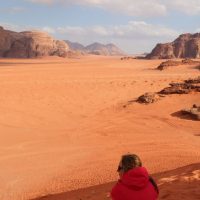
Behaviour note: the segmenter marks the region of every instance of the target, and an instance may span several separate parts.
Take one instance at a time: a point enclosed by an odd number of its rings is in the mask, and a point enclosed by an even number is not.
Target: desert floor
[[[162,89],[172,82],[181,81],[188,78],[194,78],[200,75],[200,71],[193,66],[179,66],[170,68],[164,71],[155,70],[162,60],[132,60],[122,61],[117,57],[88,56],[78,59],[47,58],[43,59],[0,59],[0,168],[0,200],[25,200],[44,195],[69,191],[110,182],[117,180],[116,170],[121,154],[129,152],[138,154],[150,173],[157,173],[200,162],[200,122],[179,118],[172,114],[184,108],[189,108],[194,104],[200,104],[200,94],[195,93],[184,95],[174,95],[168,96],[153,104],[147,105],[142,105],[132,101],[145,92],[155,92]]]

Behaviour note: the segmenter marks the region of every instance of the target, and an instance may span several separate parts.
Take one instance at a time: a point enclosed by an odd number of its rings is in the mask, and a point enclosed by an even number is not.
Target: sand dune
[[[199,104],[200,94],[195,93],[184,95],[173,95],[148,106],[135,103],[129,104],[125,109],[123,106],[143,93],[159,91],[173,81],[181,81],[188,78],[193,78],[199,75],[199,70],[191,66],[185,66],[177,68],[171,68],[164,72],[153,70],[163,61],[157,60],[136,60],[122,61],[117,57],[90,56],[79,59],[46,58],[42,59],[0,59],[0,106],[1,110],[0,119],[0,200],[17,200],[30,199],[39,196],[77,189],[110,182],[117,180],[116,167],[121,153],[132,152],[139,154],[151,173],[156,173],[177,168],[200,161],[200,137],[196,136],[200,131],[199,121],[185,120],[171,115],[185,107],[191,107],[194,103]]]

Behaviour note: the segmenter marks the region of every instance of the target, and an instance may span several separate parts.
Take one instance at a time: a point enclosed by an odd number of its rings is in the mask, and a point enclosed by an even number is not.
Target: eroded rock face
[[[55,55],[57,56],[66,57],[69,49],[68,45],[63,41],[56,40],[47,34],[47,33],[35,31],[31,31],[21,32],[19,33],[6,30],[4,30],[1,26],[0,31],[0,57],[24,58],[30,58],[46,56],[51,56]]]
[[[184,34],[180,35],[177,39],[170,43],[162,44],[157,44],[155,48],[153,49],[151,53],[146,56],[146,58],[151,59],[163,59],[182,58],[200,58],[200,33],[192,34],[187,33],[189,34]]]

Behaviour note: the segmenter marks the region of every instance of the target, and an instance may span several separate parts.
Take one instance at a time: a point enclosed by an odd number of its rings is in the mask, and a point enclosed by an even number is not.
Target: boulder
[[[137,102],[145,104],[153,103],[159,99],[157,94],[155,93],[146,93],[142,95],[139,97],[138,96]]]

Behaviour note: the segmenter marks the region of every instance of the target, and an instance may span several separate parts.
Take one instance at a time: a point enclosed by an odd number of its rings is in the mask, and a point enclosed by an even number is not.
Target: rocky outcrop
[[[178,94],[187,94],[193,92],[200,92],[200,77],[199,77],[195,79],[190,79],[186,80],[182,83],[171,83],[170,86],[165,88],[159,92],[158,93],[163,95]]]
[[[200,33],[192,34],[187,33],[189,34],[184,34],[180,35],[177,39],[170,43],[161,44],[157,44],[155,48],[153,49],[151,53],[146,56],[146,58],[151,59],[163,59],[182,58],[200,58]]]
[[[185,109],[181,110],[181,114],[185,116],[187,116],[192,119],[195,120],[196,120],[200,121],[200,106],[197,106],[195,103],[191,109]]]
[[[152,93],[146,93],[142,95],[137,98],[136,102],[144,104],[147,104],[156,102],[161,97],[165,97],[166,95],[181,94],[188,94],[192,92],[200,92],[200,77],[195,78],[197,79],[190,79],[183,81],[185,82],[177,83],[170,83],[170,86],[165,88],[158,92]],[[133,101],[128,101],[131,102]]]
[[[68,45],[63,41],[56,40],[52,37],[47,34],[47,33],[35,31],[31,31],[19,32],[19,33],[6,30],[4,30],[1,26],[0,31],[0,57],[24,58],[30,58],[46,56],[54,56],[66,57],[69,49]]]
[[[157,68],[159,70],[164,70],[168,68],[168,67],[181,65],[183,63],[179,61],[168,60],[166,61],[161,63]]]
[[[159,99],[158,95],[155,93],[146,93],[144,94],[139,97],[138,96],[137,102],[145,104],[153,103]]]
[[[135,57],[127,56],[123,57],[121,57],[120,60],[130,60],[137,59]]]
[[[164,70],[168,68],[169,67],[173,66],[186,65],[198,65],[196,66],[200,65],[200,61],[193,60],[189,59],[185,59],[181,61],[169,60],[166,61],[161,63],[157,68],[159,70]]]
[[[188,59],[185,59],[181,61],[183,63],[181,64],[192,65],[199,65],[200,63],[200,61],[190,59],[186,58]]]

